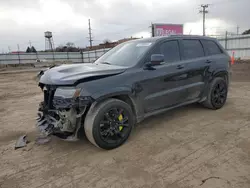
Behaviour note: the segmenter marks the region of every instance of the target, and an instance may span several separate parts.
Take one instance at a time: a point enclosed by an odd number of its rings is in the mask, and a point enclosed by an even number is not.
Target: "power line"
[[[206,9],[208,8],[209,4],[202,4],[201,7],[203,9],[198,12],[203,14],[203,36],[205,36],[205,23],[206,15],[208,12]]]

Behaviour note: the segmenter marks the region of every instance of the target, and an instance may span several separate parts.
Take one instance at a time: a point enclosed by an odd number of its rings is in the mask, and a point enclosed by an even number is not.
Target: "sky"
[[[224,34],[226,30],[230,32],[237,33],[237,25],[241,34],[245,30],[250,28],[250,23],[248,19],[250,16],[250,0],[0,0],[0,22],[1,26],[0,33],[0,52],[16,51],[19,45],[20,50],[25,50],[30,44],[39,50],[44,50],[45,46],[44,31],[51,31],[53,34],[53,38],[55,46],[64,45],[68,42],[73,42],[75,46],[84,47],[88,46],[88,20],[90,18],[93,37],[93,44],[98,44],[107,39],[112,41],[133,36],[134,37],[150,37],[150,27],[151,23],[163,23],[184,24],[184,34],[202,34],[202,14],[199,14],[200,4],[209,4],[208,10],[209,12],[206,16],[206,33],[210,35],[220,35]]]

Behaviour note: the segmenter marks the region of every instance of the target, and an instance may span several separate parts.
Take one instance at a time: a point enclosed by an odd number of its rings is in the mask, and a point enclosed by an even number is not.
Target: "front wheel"
[[[207,95],[207,99],[202,104],[206,107],[212,109],[219,109],[223,107],[226,102],[227,98],[228,91],[228,87],[227,83],[224,78],[218,77],[211,82]]]
[[[130,134],[135,121],[135,117],[131,108],[128,104],[120,100],[114,99],[109,99],[102,102],[92,109],[90,109],[86,117],[84,125],[85,132],[88,139],[91,143],[103,149],[113,149],[118,147],[124,143],[128,138]]]

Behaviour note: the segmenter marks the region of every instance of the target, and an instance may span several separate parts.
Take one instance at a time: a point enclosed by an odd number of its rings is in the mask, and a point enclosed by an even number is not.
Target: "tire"
[[[86,136],[91,143],[100,148],[108,150],[116,148],[122,145],[128,138],[135,123],[135,117],[131,108],[130,105],[120,100],[114,99],[108,99],[96,105],[88,111],[88,112],[85,119],[84,126]],[[122,128],[122,130],[117,131],[117,125],[112,125],[108,123],[112,122],[113,121],[104,120],[105,117],[106,119],[107,112],[109,114],[107,117],[111,118],[110,111],[114,110],[112,109],[123,109],[124,118],[126,116],[128,120],[124,124],[125,127]],[[108,136],[113,138],[117,138],[117,140],[111,140],[113,139],[108,140]],[[114,134],[114,137],[110,136],[113,132],[117,133],[118,131],[118,135]],[[108,130],[106,130],[102,127],[106,127]],[[101,122],[106,122],[104,123],[106,124],[101,124]],[[110,130],[111,129],[116,129],[114,130]],[[119,128],[120,130],[120,125]]]
[[[202,104],[204,107],[209,108],[215,110],[222,108],[226,102],[227,98],[228,90],[228,85],[224,78],[218,77],[216,77],[211,83],[209,88],[206,100]],[[220,101],[221,102],[215,102],[220,100],[219,99],[217,100],[216,101],[216,96],[222,96],[218,98],[221,98]],[[219,89],[218,87],[223,87],[223,89]],[[218,88],[220,92],[222,93],[218,92]],[[224,97],[222,97],[223,94]]]

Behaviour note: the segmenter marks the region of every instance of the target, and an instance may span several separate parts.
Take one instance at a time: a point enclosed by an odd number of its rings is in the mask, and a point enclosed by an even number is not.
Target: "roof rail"
[[[169,37],[185,37],[183,38],[188,37],[186,38],[193,37],[206,38],[214,38],[214,37],[199,35],[188,35],[184,34],[186,35],[169,35]]]

